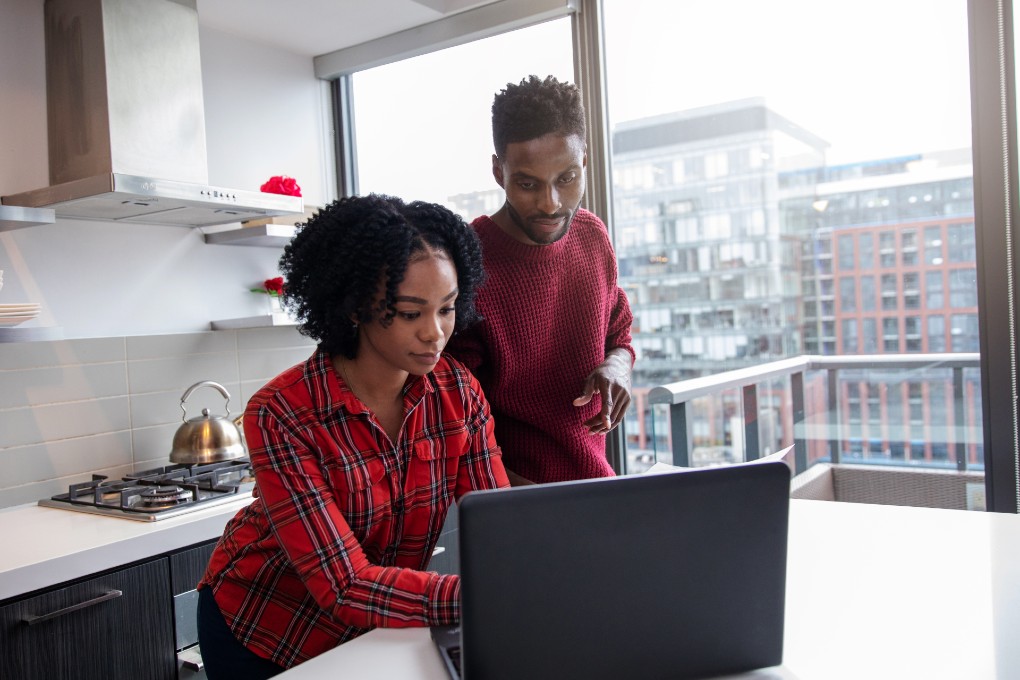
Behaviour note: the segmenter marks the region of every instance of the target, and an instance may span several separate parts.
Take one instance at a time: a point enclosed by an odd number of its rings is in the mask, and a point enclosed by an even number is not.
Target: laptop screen
[[[541,485],[472,493],[462,499],[459,511],[462,591],[461,658],[464,678],[558,678],[697,677],[740,672],[782,663],[782,652],[790,469],[783,463],[758,464]]]

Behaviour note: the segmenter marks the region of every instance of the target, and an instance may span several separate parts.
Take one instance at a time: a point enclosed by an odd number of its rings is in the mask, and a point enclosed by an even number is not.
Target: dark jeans
[[[235,637],[225,621],[215,601],[211,588],[205,587],[199,591],[198,622],[199,645],[208,680],[229,680],[235,678],[247,680],[259,680],[277,675],[285,669],[255,654],[240,643]]]

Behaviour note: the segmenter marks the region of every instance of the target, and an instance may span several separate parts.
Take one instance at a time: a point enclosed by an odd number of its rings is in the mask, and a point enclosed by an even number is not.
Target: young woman
[[[208,677],[269,677],[376,627],[424,626],[458,621],[460,589],[458,577],[425,571],[450,505],[467,491],[508,486],[487,403],[476,380],[462,365],[441,353],[453,333],[475,319],[474,297],[482,276],[480,247],[474,234],[460,218],[442,206],[374,195],[337,200],[306,223],[287,247],[279,264],[286,278],[285,301],[298,314],[301,332],[319,341],[310,359],[281,373],[252,397],[245,412],[244,429],[256,480],[256,499],[229,522],[200,584],[199,637]]]

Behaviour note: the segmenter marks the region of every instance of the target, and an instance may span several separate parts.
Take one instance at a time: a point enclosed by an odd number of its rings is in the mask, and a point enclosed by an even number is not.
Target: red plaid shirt
[[[488,405],[475,378],[459,362],[444,356],[431,374],[409,380],[404,390],[405,418],[396,443],[391,443],[381,426],[335,373],[329,355],[317,350],[308,361],[279,374],[250,400],[245,413],[244,429],[256,480],[256,500],[231,519],[213,554],[199,587],[211,587],[225,619],[239,641],[258,655],[288,668],[376,627],[403,627],[455,623],[459,617],[460,577],[425,572],[451,503],[470,490],[509,486],[496,443]]]

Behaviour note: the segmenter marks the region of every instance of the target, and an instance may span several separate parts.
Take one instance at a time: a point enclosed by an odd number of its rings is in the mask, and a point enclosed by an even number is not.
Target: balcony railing
[[[965,387],[965,370],[979,368],[980,355],[976,353],[946,353],[942,354],[853,355],[833,356],[805,355],[664,385],[650,389],[649,403],[669,405],[669,424],[674,465],[689,466],[692,460],[693,400],[704,397],[716,397],[730,390],[740,390],[743,416],[744,460],[752,460],[764,453],[759,431],[759,386],[770,381],[788,380],[793,438],[783,445],[794,444],[796,472],[802,472],[808,468],[807,417],[813,415],[816,427],[812,427],[812,440],[823,439],[827,442],[827,461],[835,464],[840,462],[847,424],[841,422],[840,371],[904,371],[900,383],[916,378],[919,373],[935,369],[951,371],[952,427],[945,423],[935,423],[940,428],[944,426],[946,446],[951,453],[950,466],[961,472],[968,469],[967,445],[976,443],[965,436],[967,417],[967,391]],[[806,414],[805,376],[815,372],[825,376],[825,414]]]

